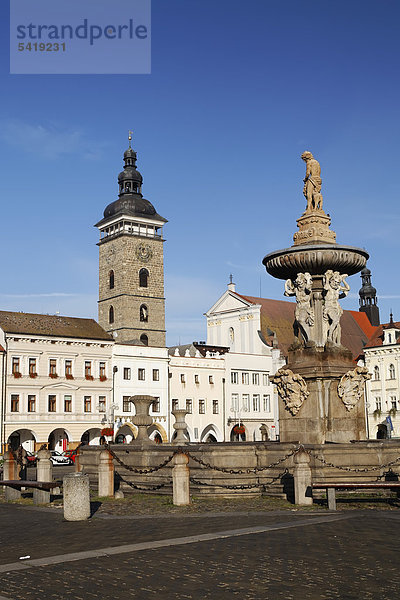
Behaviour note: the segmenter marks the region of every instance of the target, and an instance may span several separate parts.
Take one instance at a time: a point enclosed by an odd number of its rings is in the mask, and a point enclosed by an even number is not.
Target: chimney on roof
[[[231,273],[229,279],[231,280],[229,281],[228,286],[227,285],[229,291],[235,292],[236,288],[236,286],[234,282],[233,281],[233,276]]]

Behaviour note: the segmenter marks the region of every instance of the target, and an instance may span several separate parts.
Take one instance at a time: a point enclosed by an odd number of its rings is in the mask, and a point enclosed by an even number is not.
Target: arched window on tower
[[[140,336],[140,340],[144,346],[148,346],[148,336],[146,334],[143,334]]]
[[[379,368],[380,367],[376,366],[374,368],[374,379],[375,381],[379,381],[380,379],[380,375]]]
[[[393,364],[390,364],[389,369],[389,379],[395,379],[395,368]]]
[[[148,281],[149,273],[147,269],[143,268],[139,271],[139,286],[142,287],[148,287]]]
[[[109,323],[112,324],[114,323],[114,310],[113,306],[110,306],[109,311]]]
[[[146,305],[142,304],[140,307],[140,321],[143,322],[148,322],[148,309]]]
[[[112,269],[109,273],[109,289],[114,289],[114,272]]]

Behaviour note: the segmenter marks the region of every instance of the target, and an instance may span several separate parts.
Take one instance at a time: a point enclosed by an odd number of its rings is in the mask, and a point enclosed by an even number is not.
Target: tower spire
[[[371,272],[366,266],[361,272],[362,286],[359,292],[359,311],[366,313],[370,322],[374,326],[380,325],[379,307],[378,309],[376,290],[371,283]]]

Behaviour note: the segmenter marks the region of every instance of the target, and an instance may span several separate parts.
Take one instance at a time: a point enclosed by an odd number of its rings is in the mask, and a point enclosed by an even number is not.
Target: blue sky
[[[116,177],[121,168],[129,128],[134,131],[134,144],[144,181],[144,194],[169,221],[165,229],[165,262],[168,344],[206,338],[203,314],[225,289],[231,271],[240,293],[269,297],[283,300],[283,283],[268,276],[260,263],[265,253],[291,245],[296,221],[306,206],[302,193],[304,166],[299,154],[310,149],[322,165],[324,207],[331,215],[338,242],[367,248],[383,321],[387,321],[390,307],[400,321],[400,286],[398,273],[400,129],[399,120],[399,39],[400,6],[397,0],[373,1],[259,0],[152,0],[152,75],[9,75],[8,3],[1,3],[0,104],[0,191],[2,215],[1,309],[96,317],[98,276],[96,224],[107,204],[117,198]],[[358,310],[359,275],[350,277],[351,293],[342,306]]]

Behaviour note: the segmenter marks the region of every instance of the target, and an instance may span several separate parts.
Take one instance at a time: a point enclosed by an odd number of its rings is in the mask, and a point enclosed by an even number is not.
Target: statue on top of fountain
[[[304,180],[304,184],[303,193],[307,201],[306,213],[322,210],[323,199],[321,193],[322,182],[321,175],[321,168],[319,162],[314,158],[312,153],[306,150],[301,156],[302,160],[306,163],[306,174]]]

